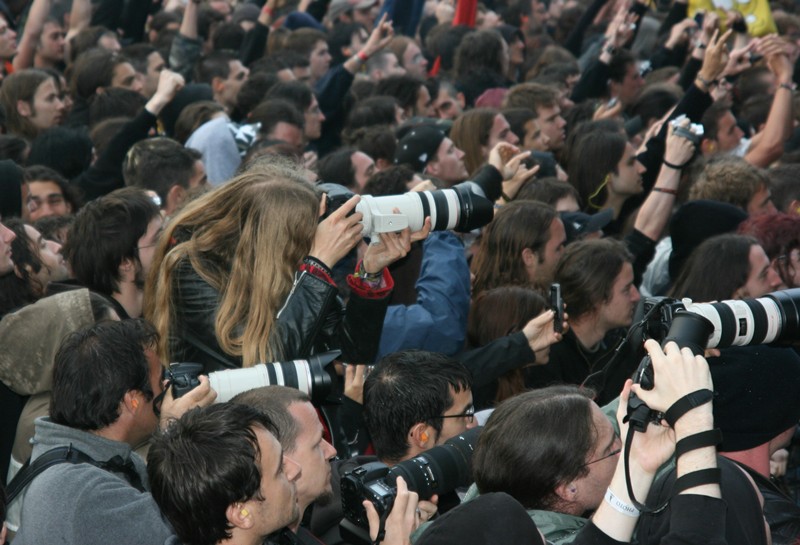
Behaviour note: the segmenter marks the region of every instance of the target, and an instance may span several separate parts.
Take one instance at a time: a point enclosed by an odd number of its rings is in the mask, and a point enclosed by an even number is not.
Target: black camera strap
[[[81,464],[85,463],[113,473],[121,473],[129,484],[141,492],[145,491],[140,475],[131,461],[124,461],[121,456],[116,456],[105,462],[99,462],[70,445],[69,447],[58,447],[48,451],[33,461],[27,461],[7,486],[7,500],[9,504],[17,496],[40,474],[51,467],[62,463]]]

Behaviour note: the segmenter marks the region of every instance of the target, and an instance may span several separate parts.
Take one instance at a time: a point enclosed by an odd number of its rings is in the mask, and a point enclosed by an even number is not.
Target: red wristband
[[[362,51],[357,52],[357,56],[362,62],[366,62],[368,60],[369,56]]]
[[[266,3],[262,9],[262,12],[265,13],[271,17],[275,16],[274,15],[274,10],[271,8],[270,8]]]

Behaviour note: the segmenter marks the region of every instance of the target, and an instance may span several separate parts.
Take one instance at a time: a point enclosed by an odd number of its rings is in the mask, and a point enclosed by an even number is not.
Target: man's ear
[[[791,214],[800,215],[800,200],[796,199],[795,199],[790,202],[790,203],[787,209],[786,210],[787,213]]]
[[[439,177],[440,170],[440,166],[437,159],[433,159],[428,162],[423,170],[422,174],[423,174],[435,177]]]
[[[16,105],[17,109],[19,115],[26,118],[32,116],[32,110],[31,105],[29,102],[22,100],[18,100]]]
[[[178,184],[174,184],[169,190],[164,204],[164,208],[168,210],[174,210],[177,206],[181,204],[186,197],[186,189]]]
[[[124,395],[122,400],[122,404],[129,413],[133,414],[137,412],[140,407],[142,402],[139,398],[138,392],[134,390],[128,390]]]
[[[462,110],[466,107],[466,100],[465,96],[463,92],[458,92],[456,96],[456,99],[460,106]]]
[[[534,267],[539,263],[538,254],[529,248],[524,248],[521,256],[526,268],[530,269]]]
[[[130,258],[124,258],[121,262],[118,269],[120,279],[124,281],[130,281],[135,278],[136,270],[136,265],[134,259]]]
[[[700,150],[703,155],[708,155],[716,152],[717,148],[716,140],[705,138],[700,142]]]
[[[555,494],[564,502],[569,503],[573,503],[576,501],[578,490],[576,484],[573,482],[566,482],[564,483],[560,483],[555,489]]]
[[[246,502],[244,503],[238,502],[229,505],[226,510],[226,517],[230,524],[236,528],[244,529],[246,530],[252,528],[254,524],[253,515]]]
[[[429,425],[422,423],[416,423],[411,429],[409,435],[409,442],[413,448],[415,447],[420,450],[427,450],[435,445],[435,430]]]
[[[224,85],[224,81],[222,78],[218,77],[214,77],[211,82],[211,86],[213,94],[217,94],[222,91],[223,85]]]

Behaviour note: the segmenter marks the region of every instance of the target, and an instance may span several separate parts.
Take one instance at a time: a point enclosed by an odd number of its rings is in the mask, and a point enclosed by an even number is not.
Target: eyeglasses
[[[451,415],[442,415],[429,418],[429,420],[437,419],[456,418],[464,418],[469,425],[474,422],[475,411],[474,407],[469,407],[464,413]]]
[[[619,448],[614,450],[610,452],[610,453],[606,455],[591,461],[584,464],[584,467],[617,455],[621,453],[623,448]]]

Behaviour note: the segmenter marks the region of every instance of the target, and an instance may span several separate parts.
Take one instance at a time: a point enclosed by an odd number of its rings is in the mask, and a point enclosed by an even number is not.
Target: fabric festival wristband
[[[635,507],[624,502],[613,494],[610,488],[608,488],[604,499],[612,508],[626,516],[635,517],[640,517],[640,511]]]

